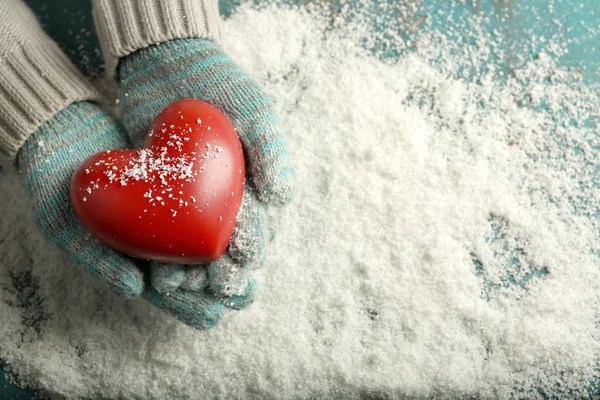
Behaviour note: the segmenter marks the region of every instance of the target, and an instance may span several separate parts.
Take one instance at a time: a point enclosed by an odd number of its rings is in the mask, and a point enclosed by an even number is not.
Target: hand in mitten
[[[18,165],[23,175],[26,188],[33,202],[40,231],[46,238],[66,251],[68,255],[95,277],[124,297],[129,298],[142,294],[155,306],[172,314],[186,324],[200,329],[209,328],[218,322],[224,311],[223,300],[203,290],[195,293],[178,290],[167,296],[156,291],[149,285],[144,285],[144,276],[136,260],[109,248],[89,233],[77,219],[70,202],[69,191],[71,177],[78,166],[91,155],[101,151],[128,147],[128,143],[118,124],[97,106],[88,102],[76,102],[58,113],[39,127],[26,141],[17,154]],[[240,307],[254,300],[255,286],[251,282],[241,293],[229,300]]]
[[[213,105],[226,114],[235,128],[243,146],[248,167],[248,177],[243,200],[235,229],[226,252],[220,259],[207,265],[189,266],[152,263],[152,284],[159,293],[168,293],[180,287],[189,290],[202,290],[207,287],[218,296],[226,298],[242,293],[249,281],[247,272],[259,266],[264,256],[264,249],[270,237],[267,226],[266,205],[285,205],[292,199],[293,191],[294,173],[269,99],[255,81],[250,77],[225,54],[220,47],[210,40],[193,38],[173,40],[137,51],[121,59],[118,71],[121,88],[120,115],[134,146],[139,147],[143,143],[152,119],[169,103],[186,98],[193,98],[203,100]],[[236,301],[226,300],[227,304],[239,307]]]

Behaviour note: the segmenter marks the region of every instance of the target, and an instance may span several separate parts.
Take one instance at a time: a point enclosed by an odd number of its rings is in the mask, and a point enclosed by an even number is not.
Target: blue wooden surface
[[[28,400],[38,398],[34,392],[24,389],[18,387],[9,382],[6,376],[2,367],[0,367],[0,399]]]
[[[398,27],[407,36],[417,28],[435,29],[450,34],[469,35],[463,30],[454,28],[462,26],[463,21],[475,12],[487,16],[486,29],[500,31],[502,44],[507,51],[506,60],[494,60],[508,73],[516,67],[514,54],[525,55],[530,59],[536,56],[536,49],[531,49],[528,45],[531,35],[550,37],[561,34],[571,41],[568,46],[569,52],[560,59],[559,63],[581,72],[584,82],[598,83],[600,79],[599,35],[588,29],[600,27],[600,0],[557,0],[501,1],[497,0],[467,1],[462,4],[452,6],[450,1],[428,0],[404,0],[413,3],[419,3],[419,12],[409,20],[402,20]],[[62,46],[71,59],[87,74],[96,75],[101,73],[101,58],[98,48],[98,42],[91,25],[90,0],[26,0],[34,10],[48,31]],[[4,371],[0,365],[0,399],[32,399],[35,395],[31,392],[20,389],[8,383],[4,378]],[[221,13],[227,16],[241,0],[220,0]],[[382,46],[378,50],[385,58],[398,56],[398,48]],[[373,1],[369,8],[374,15],[382,12],[382,2]],[[400,20],[397,15],[389,15],[388,22],[393,25]],[[340,7],[340,0],[330,0],[329,4],[334,9]],[[306,0],[284,0],[289,3],[306,3]],[[386,0],[392,4],[399,0]],[[323,1],[313,0],[323,5]]]

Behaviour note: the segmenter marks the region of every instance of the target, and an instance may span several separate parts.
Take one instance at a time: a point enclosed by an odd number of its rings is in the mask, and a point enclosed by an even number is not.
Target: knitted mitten
[[[79,222],[70,204],[69,191],[71,177],[77,167],[88,157],[103,150],[128,147],[128,143],[116,122],[99,108],[88,102],[77,102],[56,114],[32,134],[18,152],[18,165],[23,175],[26,188],[33,202],[40,231],[47,239],[66,251],[70,257],[80,264],[92,275],[123,296],[132,297],[140,294],[144,289],[143,275],[133,259],[110,249],[90,234]],[[148,286],[142,294],[155,306],[172,314],[185,323],[199,329],[209,328],[218,322],[224,311],[223,300],[206,291],[194,293],[178,291],[166,297]],[[231,300],[237,304],[247,304],[253,300],[256,288],[252,283],[242,293]]]
[[[234,125],[244,149],[248,166],[249,177],[255,190],[247,184],[239,218],[226,255],[206,267],[186,267],[175,265],[154,264],[152,269],[153,285],[158,292],[168,292],[180,286],[194,291],[207,285],[219,296],[229,296],[240,292],[248,281],[246,271],[259,265],[264,255],[263,250],[268,239],[265,205],[284,205],[291,200],[293,193],[294,172],[269,99],[255,81],[239,68],[216,44],[209,40],[192,38],[173,40],[137,51],[121,59],[118,70],[122,93],[120,101],[121,118],[135,147],[143,143],[152,119],[169,103],[184,98],[193,98],[207,101],[225,113]]]
[[[126,138],[121,134],[115,122],[96,106],[88,102],[77,102],[59,112],[50,120],[40,126],[26,141],[18,153],[18,166],[24,177],[26,188],[32,199],[40,232],[48,240],[62,248],[78,263],[94,276],[125,297],[140,295],[144,286],[141,272],[131,259],[110,249],[90,234],[79,222],[71,206],[69,194],[70,180],[75,170],[85,159],[98,152],[109,149],[122,148],[127,146]]]

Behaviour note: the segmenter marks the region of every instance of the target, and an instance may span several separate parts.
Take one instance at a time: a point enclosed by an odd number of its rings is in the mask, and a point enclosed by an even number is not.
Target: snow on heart
[[[86,160],[74,175],[71,186],[71,200],[76,214],[86,228],[110,247],[134,256],[165,262],[202,263],[214,260],[223,254],[234,228],[243,193],[245,174],[242,148],[234,128],[224,115],[214,107],[201,101],[188,99],[173,103],[158,114],[152,124],[144,147],[136,150],[109,150],[95,155]]]

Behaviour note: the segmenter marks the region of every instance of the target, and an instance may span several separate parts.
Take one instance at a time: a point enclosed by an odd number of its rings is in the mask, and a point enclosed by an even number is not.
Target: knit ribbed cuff
[[[0,164],[8,165],[13,161],[19,149],[30,135],[41,125],[63,109],[75,102],[83,100],[93,100],[100,97],[96,89],[69,60],[55,42],[48,38],[39,38],[23,43],[14,43],[10,52],[0,59]]]
[[[195,37],[214,40],[220,40],[220,21],[218,9],[218,0],[93,0],[93,13],[95,26],[100,40],[105,62],[107,76],[111,78],[115,75],[119,59],[146,47],[175,39],[191,38]]]

